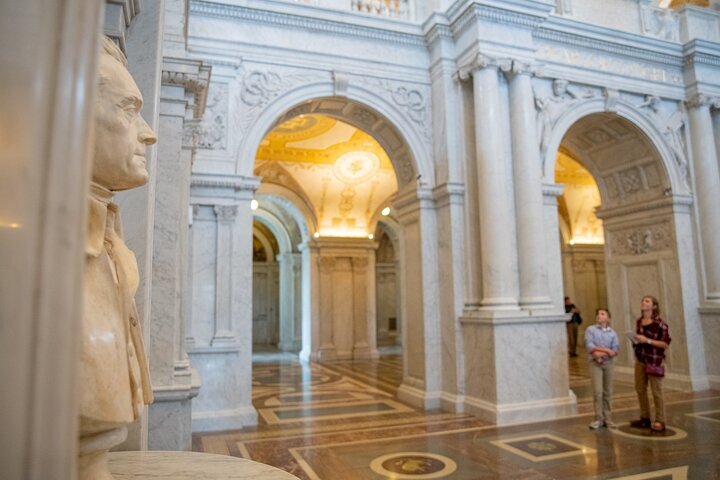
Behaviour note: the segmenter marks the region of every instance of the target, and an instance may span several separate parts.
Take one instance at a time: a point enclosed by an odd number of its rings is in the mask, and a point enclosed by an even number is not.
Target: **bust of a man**
[[[118,207],[112,202],[113,192],[142,186],[148,179],[145,154],[146,146],[156,143],[155,134],[140,115],[142,96],[128,70],[125,56],[110,39],[104,37],[99,62],[98,90],[94,110],[94,147],[92,153],[91,189],[89,196],[88,226],[85,251],[84,298],[80,418],[80,479],[111,479],[106,463],[107,450],[123,441],[127,434],[126,425],[140,417],[144,405],[153,401],[147,363],[134,298],[139,279],[135,257],[123,242]]]

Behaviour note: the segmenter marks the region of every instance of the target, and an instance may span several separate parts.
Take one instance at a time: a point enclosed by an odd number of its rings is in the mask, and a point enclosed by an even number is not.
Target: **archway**
[[[278,111],[278,104],[298,96],[294,94],[270,103],[246,139],[257,138],[258,151],[253,153],[253,174],[263,179],[258,193],[279,187],[284,191],[280,196],[304,215],[310,237],[299,246],[302,257],[302,283],[308,286],[309,295],[302,301],[303,319],[301,359],[330,360],[337,358],[372,358],[376,356],[375,251],[377,244],[370,237],[374,234],[376,218],[384,207],[393,205],[393,220],[403,233],[399,236],[395,252],[400,268],[399,322],[411,318],[418,323],[414,328],[400,327],[402,331],[412,336],[403,343],[413,346],[403,350],[403,383],[399,394],[407,401],[424,406],[439,406],[439,372],[427,365],[438,365],[440,353],[438,342],[429,342],[438,327],[434,296],[438,294],[423,287],[436,272],[434,268],[418,268],[424,250],[434,245],[430,211],[422,209],[418,216],[418,207],[428,194],[418,195],[418,189],[430,191],[434,177],[428,152],[430,144],[396,107],[376,95],[358,89],[353,95],[374,104],[374,108],[348,98],[337,97],[315,99],[291,106],[272,119],[267,112]],[[354,131],[352,141],[372,141],[382,153],[370,152],[387,159],[388,172],[395,176],[396,187],[381,194],[380,188],[370,189],[363,222],[350,222],[350,216],[336,215],[328,222],[327,210],[318,208],[318,197],[332,190],[310,180],[311,188],[303,188],[301,169],[290,172],[290,166],[271,161],[276,153],[267,137],[278,129],[288,134],[308,120],[316,120],[314,128],[327,119]],[[364,167],[351,171],[366,160],[369,155],[341,152],[347,161],[344,182],[353,184],[352,176],[363,177]],[[338,320],[349,316],[354,319],[352,329],[343,327]],[[246,172],[248,165],[241,156],[237,170]],[[346,189],[345,201],[354,195]],[[347,299],[347,291],[352,291],[352,302]],[[317,135],[327,141],[326,131]],[[432,392],[433,399],[429,401],[427,392]],[[358,323],[360,316],[369,318]],[[308,139],[295,139],[298,144]],[[416,360],[407,362],[409,356]]]
[[[668,367],[680,373],[688,373],[688,355],[685,339],[685,309],[681,295],[683,281],[676,232],[688,220],[685,197],[672,192],[682,190],[675,157],[662,139],[647,122],[631,120],[638,112],[589,112],[586,105],[566,115],[565,122],[570,124],[558,143],[559,151],[546,167],[551,166],[555,177],[567,158],[574,160],[586,170],[597,184],[600,202],[594,213],[602,224],[602,234],[573,236],[572,225],[565,225],[563,236],[564,265],[565,293],[570,292],[583,303],[585,327],[593,322],[595,308],[608,307],[613,315],[613,326],[621,337],[621,351],[615,369],[620,379],[629,380],[632,375],[633,355],[622,333],[633,329],[640,299],[647,293],[658,297],[665,317],[673,319],[675,345],[668,352]],[[577,291],[583,288],[594,288],[595,292]],[[561,198],[560,205],[567,204],[570,198]]]

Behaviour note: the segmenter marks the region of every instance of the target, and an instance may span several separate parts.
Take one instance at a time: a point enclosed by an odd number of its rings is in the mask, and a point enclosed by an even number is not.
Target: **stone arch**
[[[292,244],[289,233],[288,233],[281,220],[276,217],[273,213],[263,208],[259,208],[253,213],[254,219],[266,226],[275,237],[278,244],[279,250],[278,254],[286,253],[292,251]]]
[[[312,233],[317,231],[318,225],[314,212],[308,201],[298,194],[282,185],[270,182],[263,182],[257,191],[256,196],[257,200],[267,199],[276,204],[288,214],[289,214],[299,227],[303,241],[309,240]]]
[[[397,177],[399,190],[419,178],[430,186],[434,185],[434,172],[430,150],[431,144],[413,125],[412,121],[395,105],[368,89],[351,81],[344,96],[335,95],[333,84],[323,82],[307,84],[281,94],[268,103],[251,123],[251,127],[241,141],[236,160],[236,173],[242,175],[252,175],[256,149],[267,133],[275,126],[298,115],[314,113],[326,115],[349,124],[373,136],[389,156]]]
[[[557,151],[570,129],[584,118],[594,115],[603,114],[620,118],[636,129],[638,134],[644,136],[655,151],[664,176],[668,184],[669,191],[675,193],[687,193],[687,189],[679,163],[671,147],[656,124],[633,105],[619,99],[612,110],[607,110],[605,98],[593,98],[581,101],[564,111],[554,123],[543,159],[543,174],[545,182],[554,184],[554,175]],[[589,169],[598,181],[598,185],[605,199],[607,195],[607,186],[596,177],[597,171],[592,171],[592,165],[588,165]]]
[[[633,329],[638,312],[638,302],[643,295],[652,294],[658,297],[667,318],[672,318],[677,340],[668,352],[669,381],[677,388],[687,388],[691,385],[689,352],[686,337],[686,325],[694,323],[696,314],[689,309],[690,297],[677,295],[687,283],[694,285],[692,255],[682,254],[690,249],[679,240],[691,230],[690,192],[686,184],[686,167],[668,142],[661,126],[633,105],[620,98],[611,110],[606,108],[606,99],[597,97],[577,102],[559,116],[553,127],[544,157],[543,173],[546,183],[553,183],[557,151],[561,144],[592,174],[600,191],[601,203],[596,215],[602,220],[605,239],[601,263],[607,289],[607,305],[613,313],[614,328],[619,332]],[[614,367],[617,377],[630,381],[633,375],[633,358],[629,349],[622,349]],[[613,128],[618,136],[603,140],[603,131],[613,136]],[[579,261],[580,269],[589,262]],[[576,288],[574,297],[581,296]]]

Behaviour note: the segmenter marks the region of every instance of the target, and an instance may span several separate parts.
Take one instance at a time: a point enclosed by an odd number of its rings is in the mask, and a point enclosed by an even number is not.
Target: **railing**
[[[360,13],[372,15],[376,15],[393,18],[410,19],[410,2],[413,0],[293,0],[299,3],[303,3],[331,8],[349,10]]]

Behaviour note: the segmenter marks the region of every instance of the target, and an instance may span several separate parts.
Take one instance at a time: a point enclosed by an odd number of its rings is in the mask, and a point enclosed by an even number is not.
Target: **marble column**
[[[217,219],[216,274],[215,323],[215,331],[210,345],[217,346],[236,345],[236,339],[231,329],[231,302],[232,274],[230,261],[232,257],[233,233],[233,227],[238,211],[238,205],[215,205],[214,209]]]
[[[49,2],[41,0],[27,0],[20,2],[0,2],[0,40],[4,53],[0,58],[0,81],[3,97],[0,131],[3,138],[0,150],[0,250],[3,259],[0,274],[0,385],[0,422],[2,429],[0,467],[2,479],[76,479],[79,385],[79,350],[81,334],[83,278],[90,145],[103,2],[89,1]]]
[[[333,274],[335,270],[336,260],[334,257],[325,257],[321,256],[317,258],[319,274],[319,278],[317,295],[319,300],[319,310],[318,314],[319,326],[319,347],[316,357],[319,360],[332,360],[337,356],[334,341],[333,288]]]
[[[298,334],[298,316],[297,308],[300,304],[298,298],[300,291],[297,287],[297,283],[299,279],[300,255],[294,253],[286,252],[277,256],[279,267],[279,317],[280,331],[278,348],[283,351],[295,351],[299,350],[299,346],[297,342]]]
[[[480,236],[482,263],[482,281],[483,297],[481,302],[482,308],[497,310],[514,310],[518,308],[517,254],[514,249],[515,243],[513,238],[515,215],[508,186],[508,173],[509,163],[505,157],[503,123],[503,111],[500,104],[499,68],[508,69],[508,64],[479,55],[472,73],[474,98],[476,157],[478,173]]]
[[[545,250],[541,161],[539,141],[537,137],[535,104],[531,81],[531,67],[514,60],[511,69],[508,73],[510,92],[510,108],[515,208],[517,223],[519,281],[520,281],[520,306],[530,309],[541,307],[547,308],[551,306],[548,294],[548,279]]]
[[[353,359],[368,359],[377,356],[377,351],[372,352],[369,345],[372,337],[372,344],[376,344],[376,335],[375,294],[375,270],[374,251],[371,250],[368,256],[352,257],[353,281],[354,324],[353,347]]]
[[[427,409],[440,407],[442,383],[442,371],[440,306],[437,225],[436,212],[432,192],[429,188],[410,185],[398,193],[392,203],[397,219],[402,226],[399,257],[401,266],[400,280],[403,353],[403,379],[398,391],[399,398],[413,405]]]
[[[160,180],[156,184],[154,233],[153,238],[153,257],[151,321],[148,348],[155,403],[150,406],[148,445],[150,449],[167,450],[189,450],[191,446],[191,399],[198,394],[199,380],[190,367],[185,351],[183,298],[187,276],[185,264],[188,260],[188,213],[191,163],[193,154],[192,133],[187,130],[202,115],[210,70],[200,62],[166,57],[163,62],[160,114],[157,175]]]
[[[718,234],[720,230],[720,216],[717,209],[720,204],[720,177],[717,146],[714,140],[713,124],[710,109],[711,98],[699,93],[687,102],[696,196],[699,215],[699,223],[705,274],[705,294],[706,300],[715,303],[720,301],[720,238]]]

